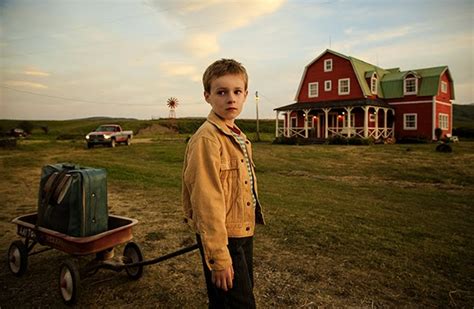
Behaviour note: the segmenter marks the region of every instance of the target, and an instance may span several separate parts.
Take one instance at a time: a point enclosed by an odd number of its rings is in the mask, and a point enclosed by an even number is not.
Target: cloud
[[[50,76],[50,74],[49,73],[35,70],[30,70],[22,72],[26,75],[37,76]]]
[[[49,88],[45,85],[40,83],[29,82],[27,81],[21,81],[9,80],[4,82],[4,85],[19,87],[33,88],[36,89],[45,89]]]
[[[155,0],[148,3],[159,11],[163,8],[168,8],[169,10],[165,12],[171,18],[178,22],[183,28],[185,35],[182,41],[182,45],[187,53],[197,57],[205,57],[216,53],[220,51],[219,38],[221,35],[229,32],[249,25],[262,16],[272,13],[279,9],[283,4],[285,0],[264,0],[224,1],[209,0],[205,1],[171,1]]]
[[[187,76],[193,81],[199,81],[201,78],[199,73],[196,67],[195,66],[177,62],[164,62],[160,64],[160,71],[161,71],[168,75],[177,76]]]

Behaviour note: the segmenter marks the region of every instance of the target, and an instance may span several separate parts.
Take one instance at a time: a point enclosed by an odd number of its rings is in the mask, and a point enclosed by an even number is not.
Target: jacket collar
[[[234,136],[233,135],[231,131],[228,127],[223,119],[218,116],[212,109],[207,118],[207,121],[214,125],[217,128],[223,133],[230,136]],[[234,126],[238,128],[241,132],[241,136],[245,138],[246,138],[245,134],[234,124]]]

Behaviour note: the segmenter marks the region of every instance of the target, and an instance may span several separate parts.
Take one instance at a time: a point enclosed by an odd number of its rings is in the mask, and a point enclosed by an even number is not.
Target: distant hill
[[[464,138],[470,138],[470,139],[474,138],[474,103],[469,104],[453,104],[453,135],[458,136]]]
[[[474,103],[470,103],[472,104],[454,104],[453,107],[453,127],[457,128],[458,127],[465,127],[474,128]]]

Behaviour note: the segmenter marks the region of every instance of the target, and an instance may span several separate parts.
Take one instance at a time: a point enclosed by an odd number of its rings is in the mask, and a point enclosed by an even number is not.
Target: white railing
[[[347,137],[350,135],[352,137],[356,136],[357,137],[364,138],[364,127],[350,127],[352,128],[344,127],[328,127],[328,137],[337,135]],[[278,136],[283,136],[290,137],[297,136],[305,138],[306,136],[304,127],[294,127],[290,128],[278,128],[277,132]],[[372,137],[376,139],[383,138],[391,137],[393,133],[393,129],[391,128],[383,129],[385,128],[380,128],[368,127],[368,137]],[[315,133],[311,133],[314,129],[308,127],[308,137]],[[324,129],[321,129],[321,137],[324,137]]]

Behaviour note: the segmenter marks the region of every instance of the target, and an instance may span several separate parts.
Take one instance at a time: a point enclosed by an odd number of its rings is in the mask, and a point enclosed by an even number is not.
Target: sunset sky
[[[146,119],[169,116],[166,102],[169,97],[177,97],[180,104],[176,110],[177,117],[205,117],[211,108],[203,99],[201,78],[203,72],[210,63],[221,58],[234,58],[246,65],[249,75],[249,97],[241,118],[255,118],[255,90],[260,94],[259,109],[261,118],[275,118],[274,108],[292,103],[305,66],[328,48],[385,68],[399,67],[403,70],[448,65],[454,81],[457,104],[474,103],[474,1],[423,1],[388,1],[252,0],[228,1],[118,0],[10,1],[0,0],[0,119],[69,119],[98,116],[127,117]]]

